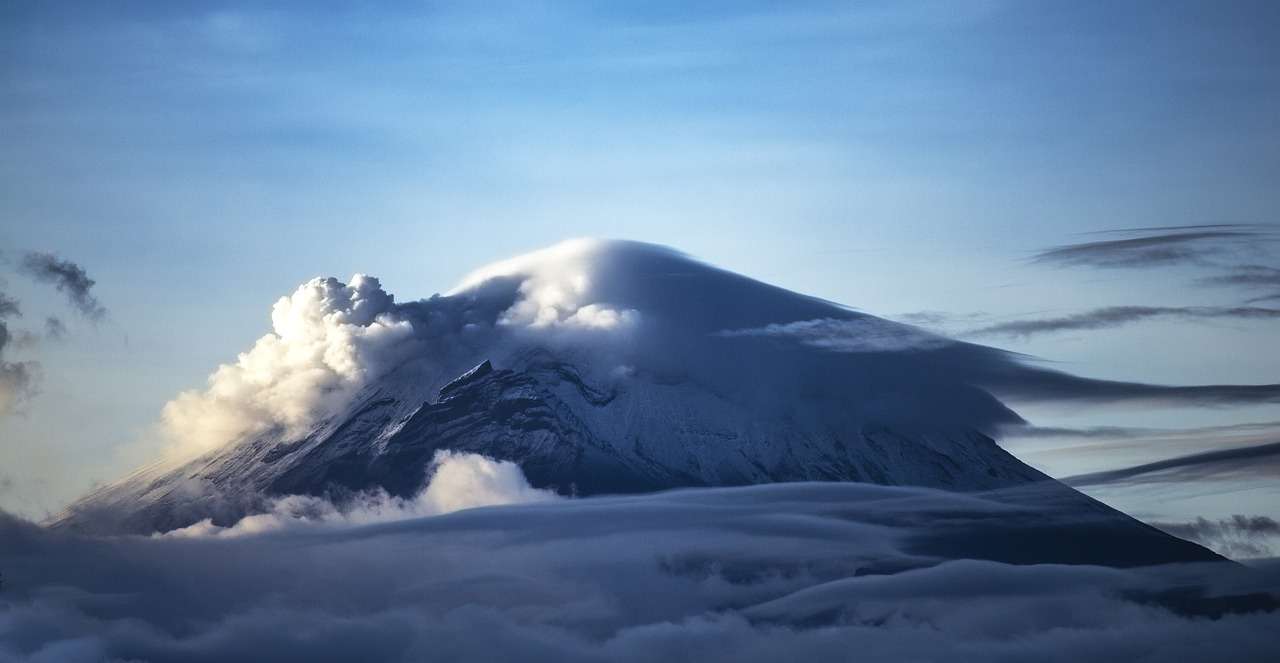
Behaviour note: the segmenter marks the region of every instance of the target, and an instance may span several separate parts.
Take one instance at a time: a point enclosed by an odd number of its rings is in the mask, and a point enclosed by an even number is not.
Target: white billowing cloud
[[[459,453],[443,450],[437,452],[433,461],[434,471],[426,488],[415,500],[423,509],[436,513],[446,513],[474,507],[537,502],[552,500],[558,497],[554,492],[532,488],[518,465],[507,461],[496,461],[477,454]]]
[[[383,291],[376,278],[358,274],[346,285],[333,278],[316,278],[302,285],[291,296],[278,299],[272,311],[273,332],[261,337],[249,351],[240,354],[235,363],[221,365],[209,378],[207,390],[183,392],[166,406],[163,413],[164,430],[175,442],[178,455],[204,452],[225,443],[280,426],[288,433],[305,429],[331,405],[340,402],[355,389],[404,358],[412,349],[413,324],[397,315],[392,296]]]
[[[426,487],[414,497],[406,499],[390,495],[380,490],[363,493],[340,505],[320,497],[305,495],[291,495],[274,499],[268,512],[245,517],[230,527],[218,527],[209,518],[190,526],[168,532],[160,536],[184,538],[210,536],[242,536],[304,525],[354,525],[402,520],[443,514],[478,507],[543,502],[561,499],[553,491],[534,489],[517,464],[506,461],[497,461],[480,455],[442,450],[436,453],[428,473],[431,477]]]
[[[162,419],[165,436],[171,440],[171,458],[185,459],[250,436],[277,430],[287,436],[302,433],[347,400],[356,390],[415,355],[444,356],[450,340],[481,327],[540,333],[581,330],[616,331],[634,327],[641,317],[638,311],[602,302],[593,283],[595,249],[602,244],[591,241],[573,241],[486,268],[468,278],[452,295],[398,306],[375,277],[356,274],[347,285],[333,278],[315,278],[275,304],[271,316],[273,329],[231,363],[222,365],[209,377],[207,389],[183,392],[165,406]],[[486,287],[504,278],[517,281],[510,290]]]
[[[502,314],[499,323],[536,328],[557,326],[604,329],[632,326],[640,320],[640,313],[634,309],[618,308],[599,301],[593,277],[599,266],[596,259],[600,252],[608,248],[608,242],[590,239],[574,239],[485,267],[467,276],[455,292],[466,291],[494,278],[520,277],[519,296],[515,303]]]

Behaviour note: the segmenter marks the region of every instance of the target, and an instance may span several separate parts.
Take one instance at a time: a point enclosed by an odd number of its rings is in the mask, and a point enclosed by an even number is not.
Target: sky
[[[5,3],[0,18],[0,284],[22,311],[7,324],[30,335],[6,348],[6,360],[39,362],[37,391],[0,419],[0,508],[38,517],[134,465],[164,403],[243,351],[268,328],[271,303],[311,277],[373,273],[402,301],[446,291],[477,266],[576,236],[627,238],[664,244],[762,281],[949,333],[988,329],[974,340],[1022,352],[1091,377],[1178,384],[1279,382],[1278,320],[1222,312],[1225,307],[1267,307],[1264,269],[1275,268],[1280,165],[1280,47],[1273,38],[1280,11],[1269,2],[974,2],[895,3],[509,3],[407,3],[355,9],[336,3]],[[1195,431],[1091,438],[1042,436],[1005,442],[1017,455],[1058,477],[1077,476],[1211,450],[1223,440],[1249,445],[1279,441],[1276,405],[1180,409],[1019,406],[1034,425],[1082,430],[1104,426]],[[1147,519],[1187,522],[1241,514],[1280,517],[1280,501],[1268,476],[1228,474],[1171,482],[1081,485],[1085,490]],[[1111,313],[1116,326],[1053,325],[1034,333],[991,331],[1003,323],[1061,319],[1104,308],[1137,306],[1177,311]],[[64,278],[28,266],[32,251],[83,268],[99,310],[73,298]],[[1116,263],[1114,241],[1189,233],[1209,224],[1208,236],[1151,246],[1179,249]],[[1244,423],[1265,424],[1242,433],[1204,430]],[[49,333],[50,315],[67,329]]]

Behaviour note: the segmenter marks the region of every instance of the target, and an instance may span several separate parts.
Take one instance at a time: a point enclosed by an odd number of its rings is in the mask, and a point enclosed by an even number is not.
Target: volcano
[[[85,496],[56,518],[53,525],[90,532],[165,532],[207,519],[222,526],[265,509],[272,499],[287,495],[319,495],[338,502],[374,490],[405,498],[422,489],[437,451],[467,452],[517,464],[533,486],[572,496],[648,492],[676,488],[810,481],[858,482],[994,495],[1021,505],[1038,504],[1089,523],[1087,536],[1005,542],[1004,556],[1020,547],[1067,561],[1142,563],[1216,558],[1210,552],[1158,532],[1051,479],[1003,450],[995,440],[1000,429],[1023,421],[990,391],[1024,368],[1018,357],[997,349],[958,341],[716,268],[665,247],[625,241],[576,240],[483,268],[448,293],[398,304],[373,277],[313,279],[274,306],[272,333],[211,377],[208,390],[180,395],[165,410],[165,423],[176,449],[163,460]]]

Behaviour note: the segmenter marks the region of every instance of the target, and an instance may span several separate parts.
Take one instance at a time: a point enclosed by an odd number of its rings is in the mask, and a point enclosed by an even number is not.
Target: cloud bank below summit
[[[229,536],[88,538],[40,528],[0,514],[0,564],[7,582],[0,599],[0,661],[443,660],[608,661],[675,660],[843,660],[854,650],[867,661],[931,660],[992,661],[1274,660],[1278,577],[1275,568],[1252,569],[1225,562],[1126,569],[965,559],[952,544],[1025,534],[1084,526],[1088,514],[1047,514],[985,497],[851,483],[793,483],[493,507],[391,522],[345,521]]]
[[[637,242],[574,240],[476,270],[452,291],[423,300],[398,303],[373,276],[357,275],[345,284],[333,278],[314,278],[274,304],[271,330],[233,362],[218,367],[203,390],[183,392],[163,409],[163,424],[172,458],[186,458],[265,432],[299,435],[367,385],[394,371],[418,371],[421,382],[441,384],[479,360],[497,358],[518,348],[549,347],[598,365],[614,379],[642,369],[655,373],[706,371],[690,376],[731,385],[757,379],[751,371],[788,370],[782,359],[796,356],[788,346],[843,358],[851,380],[918,381],[894,392],[922,391],[940,374],[959,384],[975,384],[1014,400],[1193,406],[1280,401],[1280,385],[1170,386],[1090,379],[1034,366],[1020,356],[984,346],[957,341],[767,285],[705,265],[671,249]],[[897,408],[930,408],[937,417],[974,430],[990,431],[1015,419],[998,408],[950,408],[941,397]],[[781,360],[752,367],[728,357],[763,357],[768,351]],[[715,354],[727,359],[713,365]]]

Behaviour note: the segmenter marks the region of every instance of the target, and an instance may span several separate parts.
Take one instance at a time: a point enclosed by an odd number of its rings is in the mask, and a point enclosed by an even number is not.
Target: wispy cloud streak
[[[1280,461],[1280,442],[1204,452],[1182,456],[1120,469],[1077,475],[1061,479],[1071,486],[1088,486],[1117,483],[1142,483],[1158,481],[1181,481],[1204,478],[1215,475],[1245,473],[1262,476],[1273,476]]]
[[[1202,226],[1194,226],[1176,231],[1122,239],[1096,241],[1058,246],[1038,253],[1032,258],[1032,262],[1069,266],[1085,266],[1107,268],[1140,268],[1192,263],[1207,264],[1207,259],[1224,251],[1229,245],[1255,241],[1275,233],[1257,226],[1237,225],[1223,225],[1206,229]]]
[[[64,293],[75,308],[89,320],[99,321],[108,313],[91,291],[96,282],[90,278],[82,267],[72,261],[61,259],[50,253],[30,252],[24,255],[19,270],[37,281],[54,285],[58,291]]]
[[[1187,307],[1114,306],[1099,308],[1067,316],[1005,322],[974,329],[961,334],[968,337],[987,336],[1025,337],[1056,332],[1115,328],[1131,323],[1160,318],[1197,319],[1271,320],[1280,318],[1280,309],[1254,306],[1222,307],[1191,306]]]

